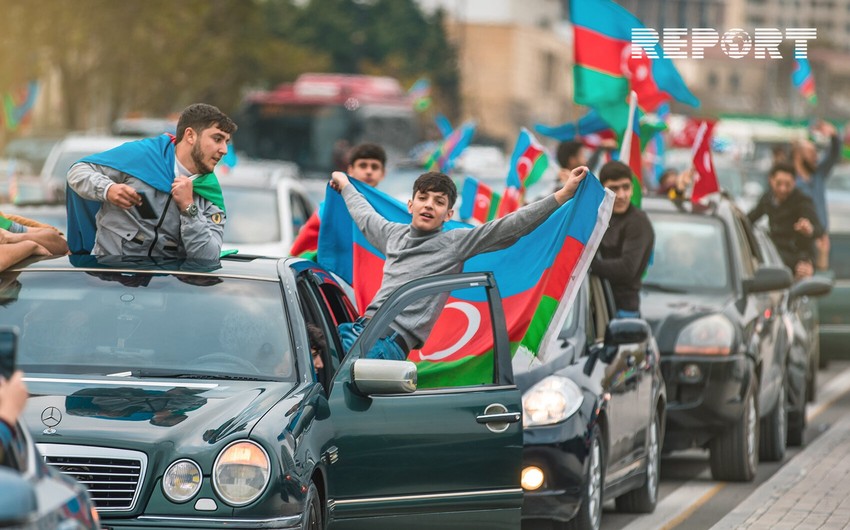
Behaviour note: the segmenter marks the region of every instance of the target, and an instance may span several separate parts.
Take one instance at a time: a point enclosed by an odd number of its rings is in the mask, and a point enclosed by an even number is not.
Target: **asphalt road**
[[[662,459],[659,503],[654,513],[645,515],[623,514],[616,512],[613,502],[605,505],[601,526],[603,530],[702,530],[710,528],[752,493],[758,486],[769,478],[817,437],[828,429],[839,417],[850,413],[850,361],[833,360],[826,369],[819,372],[817,401],[809,404],[807,410],[808,424],[802,447],[788,448],[784,462],[760,463],[756,480],[750,483],[738,483],[713,481],[710,474],[707,451],[693,450],[675,453]]]

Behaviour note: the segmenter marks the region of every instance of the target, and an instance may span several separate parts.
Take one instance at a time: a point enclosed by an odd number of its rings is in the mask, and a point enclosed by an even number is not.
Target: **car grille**
[[[94,447],[53,444],[37,444],[45,462],[65,475],[72,477],[86,487],[99,512],[131,511],[135,506],[143,479],[147,460],[146,455],[142,452]]]

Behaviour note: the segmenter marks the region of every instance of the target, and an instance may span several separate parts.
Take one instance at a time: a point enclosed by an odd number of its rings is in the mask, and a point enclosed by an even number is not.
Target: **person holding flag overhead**
[[[67,176],[69,191],[67,195],[69,245],[73,254],[139,256],[214,260],[220,257],[226,215],[221,189],[213,172],[216,165],[228,152],[228,144],[237,126],[228,116],[212,105],[198,103],[189,106],[180,115],[175,136],[165,134],[158,137],[129,142],[110,150],[83,158],[71,167]]]
[[[558,191],[507,216],[470,229],[443,230],[443,225],[451,219],[458,192],[451,178],[440,172],[425,172],[417,178],[407,208],[412,217],[410,224],[391,222],[377,212],[342,172],[333,172],[330,186],[341,193],[351,217],[368,241],[386,257],[381,284],[362,317],[353,323],[340,324],[340,337],[346,350],[352,346],[365,327],[367,321],[397,288],[411,280],[431,275],[457,273],[462,270],[465,261],[477,255],[508,247],[540,225],[572,197],[588,172],[586,167],[575,168],[568,182]],[[446,301],[445,294],[425,297],[405,308],[391,324],[392,332],[378,341],[367,354],[368,358],[404,360],[410,351],[422,347],[434,326]]]
[[[600,171],[599,179],[603,186],[614,192],[616,196],[608,229],[604,235],[591,265],[592,272],[610,282],[615,300],[618,318],[639,318],[639,295],[642,276],[648,265],[654,244],[654,231],[647,214],[631,203],[634,190],[634,181],[632,171],[627,165],[619,161],[612,161],[605,164]]]
[[[378,186],[385,176],[385,169],[387,156],[385,150],[380,145],[372,143],[363,143],[352,148],[348,154],[347,169],[348,175],[373,187]],[[321,211],[324,205],[320,206],[300,229],[289,251],[290,255],[315,260],[317,254]]]

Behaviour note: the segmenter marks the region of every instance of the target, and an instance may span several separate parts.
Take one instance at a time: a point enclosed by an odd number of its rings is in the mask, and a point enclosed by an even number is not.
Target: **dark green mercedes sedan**
[[[47,463],[86,485],[106,529],[184,529],[463,528],[500,529],[519,528],[522,500],[520,477],[522,441],[521,396],[513,382],[508,339],[498,290],[490,274],[467,274],[428,278],[409,283],[386,302],[348,353],[344,352],[335,328],[358,317],[346,293],[347,287],[311,261],[233,256],[214,263],[134,261],[73,256],[28,263],[0,274],[0,322],[20,328],[19,360],[31,394],[25,418]],[[489,384],[461,387],[417,389],[417,366],[411,362],[367,359],[362,353],[389,333],[389,323],[403,308],[421,298],[462,290],[477,290],[489,304],[495,356],[486,370]]]

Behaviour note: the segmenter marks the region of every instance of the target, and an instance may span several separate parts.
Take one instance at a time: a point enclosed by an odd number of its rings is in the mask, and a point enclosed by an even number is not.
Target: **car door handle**
[[[515,423],[521,420],[521,413],[517,412],[504,412],[506,413],[483,414],[476,417],[477,422],[481,424],[496,423]]]

